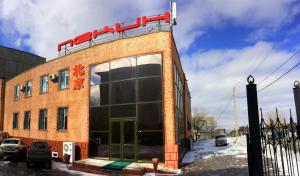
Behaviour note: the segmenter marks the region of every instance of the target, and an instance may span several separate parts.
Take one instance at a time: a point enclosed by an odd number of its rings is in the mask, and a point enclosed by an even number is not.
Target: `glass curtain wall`
[[[135,57],[124,58],[91,66],[90,81],[90,119],[89,128],[90,132],[89,143],[89,153],[90,157],[103,157],[108,158],[110,154],[110,150],[109,137],[111,133],[110,129],[110,121],[114,119],[134,119],[136,122],[136,130],[136,160],[148,160],[154,157],[159,157],[163,161],[163,135],[162,90],[162,59],[161,54],[148,55]],[[126,155],[126,150],[124,149],[124,155]],[[124,135],[124,140],[127,138]]]
[[[175,89],[175,123],[177,131],[176,134],[176,140],[178,145],[179,143],[180,147],[180,154],[184,154],[183,153],[186,148],[185,131],[184,110],[183,91],[183,82],[181,81],[179,73],[177,68],[175,64],[174,63],[174,67]]]

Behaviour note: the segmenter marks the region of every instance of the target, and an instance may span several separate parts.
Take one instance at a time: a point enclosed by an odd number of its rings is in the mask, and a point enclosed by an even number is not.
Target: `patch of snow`
[[[183,164],[191,163],[201,158],[207,159],[214,156],[216,156],[235,155],[236,157],[245,158],[247,157],[247,149],[246,138],[245,136],[242,136],[238,137],[227,137],[228,145],[226,146],[215,147],[215,141],[214,139],[202,140],[194,142],[192,146],[192,150],[187,152],[182,161]]]
[[[56,169],[61,171],[66,172],[73,175],[84,176],[99,176],[99,174],[95,174],[89,173],[78,171],[68,169],[64,163],[60,162],[53,161],[52,164],[52,169]]]

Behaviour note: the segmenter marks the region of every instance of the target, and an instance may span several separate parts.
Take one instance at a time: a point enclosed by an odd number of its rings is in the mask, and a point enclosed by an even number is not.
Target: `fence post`
[[[252,170],[253,170],[252,166],[251,162],[252,164],[251,159],[251,152],[250,147],[251,149],[249,138],[249,134],[246,134],[246,138],[247,148],[247,152],[248,166],[249,175],[252,176],[253,175]]]
[[[299,81],[295,81],[294,84],[293,93],[294,91],[294,96],[295,106],[297,118],[297,137],[300,138],[300,124],[299,126],[300,120],[300,86]]]
[[[254,84],[254,80],[253,76],[250,75],[247,79],[248,83],[248,85],[246,85],[247,97],[248,114],[249,126],[249,140],[250,154],[248,154],[249,159],[247,160],[253,161],[247,164],[252,166],[248,166],[249,170],[249,174],[255,176],[262,176],[263,174],[262,150],[261,147],[260,128],[259,121],[260,123],[259,116],[258,105],[256,84]]]

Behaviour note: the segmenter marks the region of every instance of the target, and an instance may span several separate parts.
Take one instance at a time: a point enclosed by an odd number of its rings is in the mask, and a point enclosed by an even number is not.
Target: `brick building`
[[[180,160],[187,149],[188,140],[191,136],[191,100],[187,82],[171,31],[163,31],[117,40],[93,46],[47,62],[30,69],[10,79],[5,82],[4,124],[4,128],[11,136],[20,137],[28,144],[35,140],[46,140],[51,146],[52,151],[57,151],[62,159],[62,143],[66,141],[71,142],[76,142],[76,159],[99,158],[122,160],[147,161],[154,157],[158,157],[169,167],[178,168]]]

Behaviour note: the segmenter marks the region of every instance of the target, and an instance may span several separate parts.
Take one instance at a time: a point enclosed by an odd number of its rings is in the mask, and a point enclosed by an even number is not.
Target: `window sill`
[[[40,95],[47,94],[49,92],[40,92]]]
[[[62,88],[58,87],[60,88],[57,90],[62,91],[70,89],[68,88],[70,87]]]
[[[47,132],[49,130],[45,129],[37,129],[40,131]]]
[[[69,132],[66,130],[57,130],[57,132],[65,133]]]

